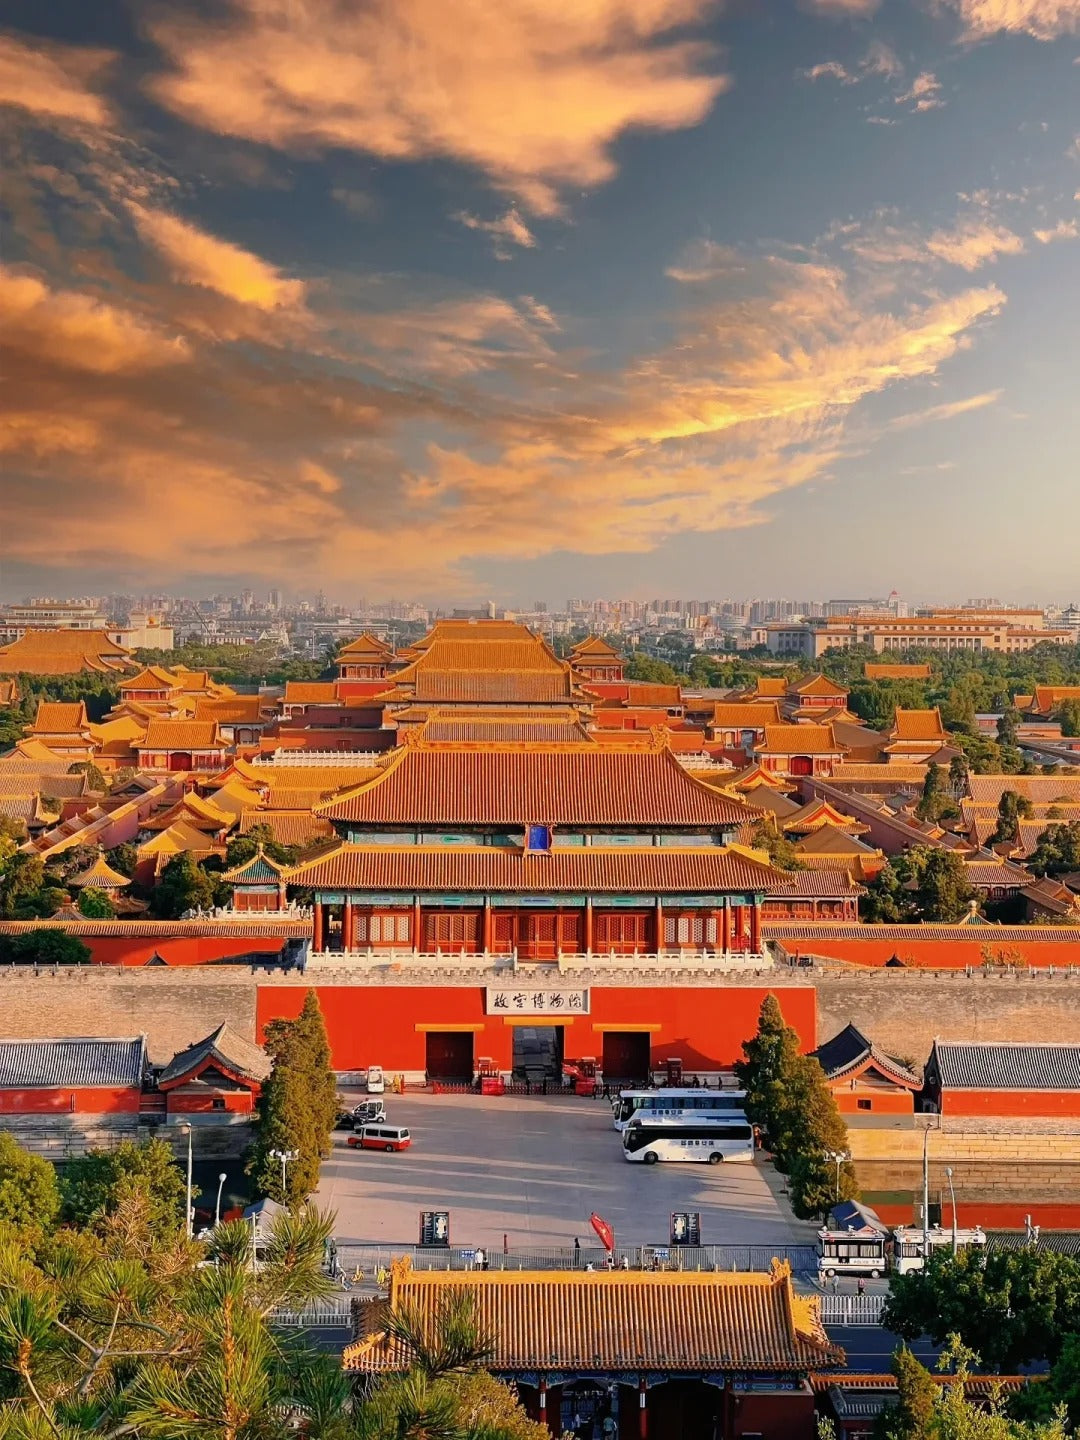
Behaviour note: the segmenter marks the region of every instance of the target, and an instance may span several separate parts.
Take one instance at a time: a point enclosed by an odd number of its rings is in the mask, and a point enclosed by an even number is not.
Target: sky
[[[6,0],[0,37],[0,116],[4,137],[0,263],[0,596],[281,588],[332,597],[523,605],[575,596],[901,595],[945,602],[989,594],[1023,603],[1080,600],[1076,515],[1080,445],[1080,0],[361,0],[48,0]]]

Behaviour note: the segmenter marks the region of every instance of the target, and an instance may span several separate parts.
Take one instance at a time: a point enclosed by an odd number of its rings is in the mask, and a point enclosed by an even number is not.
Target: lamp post
[[[187,1136],[186,1204],[186,1234],[189,1241],[193,1238],[193,1202],[192,1165],[192,1127],[189,1123],[180,1127],[181,1133]]]
[[[829,1151],[827,1157],[835,1163],[835,1184],[834,1199],[837,1204],[839,1201],[839,1184],[840,1170],[843,1163],[850,1159],[850,1152],[846,1151]]]
[[[958,1243],[957,1228],[956,1200],[953,1184],[953,1167],[945,1167],[945,1174],[949,1183],[951,1214],[952,1244],[952,1252],[954,1256],[957,1252]]]
[[[226,1172],[220,1172],[218,1176],[218,1187],[215,1208],[215,1228],[220,1224],[221,1204],[223,1186],[227,1176]]]
[[[287,1203],[287,1164],[299,1157],[299,1151],[294,1149],[288,1150],[272,1149],[269,1153],[270,1157],[281,1160],[282,1176],[282,1189],[283,1203]]]
[[[922,1246],[924,1265],[929,1256],[928,1211],[929,1205],[929,1179],[928,1158],[929,1126],[924,1129],[922,1165],[923,1169],[923,1242]]]

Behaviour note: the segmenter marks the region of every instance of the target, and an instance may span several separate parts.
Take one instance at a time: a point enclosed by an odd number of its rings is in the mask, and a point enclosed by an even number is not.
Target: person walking
[[[482,1248],[477,1248],[475,1255],[475,1260],[476,1268],[480,1271],[485,1271],[487,1268],[487,1259],[485,1250]]]
[[[866,1283],[864,1277],[859,1277],[857,1284],[857,1294],[861,1296],[866,1294]]]

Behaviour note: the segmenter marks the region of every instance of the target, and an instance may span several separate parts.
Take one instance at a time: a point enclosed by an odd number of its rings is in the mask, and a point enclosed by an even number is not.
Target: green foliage
[[[796,871],[804,868],[794,844],[780,833],[774,821],[768,817],[754,822],[751,833],[751,842],[754,847],[766,851],[772,864],[779,869],[786,871]]]
[[[24,919],[47,918],[69,898],[66,891],[62,890],[46,876],[44,865],[39,855],[21,851],[9,857],[0,880],[0,919]]]
[[[241,865],[250,859],[257,853],[260,843],[266,855],[278,863],[290,865],[295,864],[300,852],[300,847],[283,845],[275,841],[270,827],[264,824],[254,826],[247,833],[232,840],[227,847],[225,863],[228,869]]]
[[[59,965],[84,964],[89,962],[92,952],[78,937],[60,929],[34,928],[20,935],[0,937],[0,963],[13,964]],[[66,901],[66,892],[59,892]]]
[[[92,761],[83,761],[73,764],[69,769],[68,774],[82,773],[86,775],[88,788],[92,791],[100,793],[108,790],[108,783],[104,774]]]
[[[188,852],[182,852],[169,861],[165,867],[151,897],[151,911],[155,917],[165,919],[179,919],[185,912],[195,909],[207,910],[219,904],[227,903],[231,893],[228,887],[217,879]]]
[[[54,1168],[48,1161],[23,1149],[9,1132],[0,1131],[0,1224],[8,1224],[21,1231],[34,1230],[48,1230],[54,1223],[60,1208],[60,1193]]]
[[[333,1218],[314,1212],[275,1220],[257,1270],[250,1264],[250,1239],[246,1226],[221,1227],[227,1244],[216,1248],[215,1265],[199,1266],[206,1250],[172,1231],[162,1236],[137,1196],[124,1202],[113,1217],[94,1233],[58,1232],[34,1261],[12,1245],[0,1245],[0,1385],[13,1403],[0,1408],[0,1436],[5,1440],[79,1440],[127,1434],[167,1440],[281,1440],[300,1433],[312,1440],[330,1440],[350,1434],[349,1390],[336,1357],[320,1355],[299,1338],[285,1341],[270,1328],[270,1312],[281,1303],[297,1308],[330,1292],[321,1262]]]
[[[943,809],[951,803],[946,791],[945,782],[941,765],[931,762],[927,769],[924,780],[922,794],[915,813],[921,819],[933,822],[937,821]]]
[[[930,1433],[930,1428],[939,1399],[939,1387],[934,1381],[929,1371],[915,1358],[905,1345],[894,1351],[890,1368],[897,1381],[897,1401],[882,1412],[875,1427],[875,1440],[924,1440]]]
[[[1029,1386],[1012,1400],[1009,1411],[1017,1418],[1048,1421],[1063,1409],[1075,1434],[1080,1424],[1080,1333],[1065,1337],[1058,1356],[1045,1383]]]
[[[1019,823],[1021,819],[1029,817],[1032,812],[1032,805],[1027,797],[1007,789],[1002,794],[998,803],[998,821],[989,843],[993,845],[1002,844],[1015,844],[1019,838]]]
[[[106,860],[111,867],[129,879],[134,875],[138,860],[137,848],[131,844],[121,844],[108,851],[106,855]]]
[[[955,922],[965,915],[976,892],[969,882],[963,860],[955,852],[934,846],[914,846],[909,850],[893,857],[869,884],[867,894],[860,903],[860,914],[864,920],[874,923]]]
[[[625,679],[665,685],[675,685],[686,682],[688,677],[679,673],[673,666],[661,660],[642,654],[635,654],[627,661],[624,671]]]
[[[207,671],[217,680],[226,683],[249,684],[256,682],[279,684],[289,680],[310,681],[333,677],[336,672],[330,668],[331,660],[329,652],[316,662],[281,656],[280,647],[270,641],[250,646],[208,645],[195,642],[182,645],[171,651],[138,650],[134,653],[140,663],[170,669],[177,666]]]
[[[1061,703],[1053,712],[1053,718],[1060,723],[1062,735],[1068,737],[1080,736],[1080,701],[1071,699]]]
[[[1080,820],[1066,823],[1049,825],[1041,834],[1027,863],[1030,869],[1038,876],[1062,874],[1080,870]]]
[[[735,1063],[736,1075],[747,1093],[746,1110],[748,1117],[765,1131],[778,1168],[788,1172],[792,1208],[800,1218],[825,1214],[838,1199],[854,1198],[858,1193],[854,1170],[848,1159],[838,1166],[832,1156],[846,1152],[848,1131],[817,1060],[801,1054],[798,1033],[785,1024],[776,996],[769,994],[762,1003],[757,1033],[743,1044],[744,1059]]]
[[[80,891],[77,902],[78,909],[86,918],[101,919],[113,918],[116,913],[114,906],[108,894],[88,886]]]
[[[1017,1366],[1043,1360],[1056,1362],[1068,1335],[1080,1333],[1080,1258],[1035,1248],[984,1251],[982,1247],[964,1247],[955,1255],[941,1246],[932,1253],[924,1269],[906,1275],[892,1274],[885,1326],[908,1341],[927,1333],[937,1344],[953,1333],[979,1354],[992,1373],[1015,1373]]]
[[[330,1153],[330,1140],[339,1107],[324,1022],[315,992],[309,989],[300,1015],[295,1021],[277,1020],[267,1025],[264,1043],[273,1063],[272,1073],[262,1088],[258,1104],[255,1138],[247,1168],[259,1192],[285,1204],[298,1205],[318,1186],[321,1159]],[[286,1184],[283,1190],[281,1161],[270,1152],[295,1151],[297,1156],[286,1165]]]
[[[162,1139],[157,1138],[137,1143],[127,1140],[110,1150],[94,1149],[67,1164],[61,1182],[63,1223],[82,1227],[100,1223],[137,1195],[141,1198],[150,1222],[161,1232],[174,1231],[183,1226],[186,1194],[186,1178],[175,1158],[171,1146]]]

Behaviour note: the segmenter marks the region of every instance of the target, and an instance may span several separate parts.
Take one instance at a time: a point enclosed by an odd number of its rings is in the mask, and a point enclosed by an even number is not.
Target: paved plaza
[[[476,1095],[386,1095],[387,1122],[410,1127],[413,1148],[395,1155],[347,1148],[347,1131],[335,1132],[333,1157],[324,1164],[316,1202],[337,1211],[336,1237],[343,1243],[416,1244],[420,1210],[449,1209],[453,1244],[502,1248],[504,1236],[512,1249],[596,1243],[588,1218],[595,1210],[613,1225],[619,1245],[666,1244],[671,1211],[701,1211],[703,1244],[776,1245],[813,1244],[817,1227],[794,1219],[779,1192],[781,1181],[769,1165],[664,1164],[651,1166],[626,1163],[607,1101],[565,1097],[483,1097]]]

